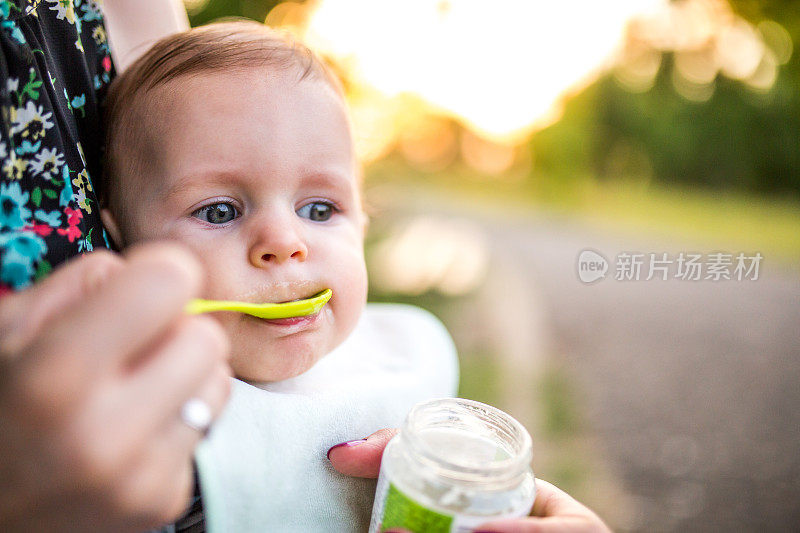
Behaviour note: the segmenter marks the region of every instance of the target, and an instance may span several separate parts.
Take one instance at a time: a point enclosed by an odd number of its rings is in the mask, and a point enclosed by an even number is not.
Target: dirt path
[[[611,240],[576,227],[565,228],[546,222],[506,225],[497,222],[485,224],[497,248],[516,246],[518,260],[536,276],[550,314],[557,354],[562,354],[584,392],[591,425],[601,441],[606,455],[625,482],[626,490],[635,496],[636,514],[629,528],[644,531],[793,531],[800,522],[800,372],[800,279],[765,260],[759,280],[738,282],[638,281],[624,282],[607,279],[590,286],[579,282],[574,268],[579,251],[590,246],[611,258],[622,251],[663,252],[664,246]]]
[[[607,279],[588,286],[578,279],[575,266],[579,251],[591,247],[612,260],[620,251],[715,253],[642,239],[614,237],[565,220],[530,216],[511,220],[506,216],[478,215],[473,211],[448,207],[438,199],[409,209],[456,217],[470,222],[485,238],[492,264],[503,266],[494,272],[484,294],[519,294],[534,304],[511,309],[504,319],[488,327],[495,332],[520,331],[522,335],[505,337],[505,391],[524,391],[544,357],[557,358],[573,380],[597,451],[608,465],[613,477],[621,482],[630,507],[619,529],[637,531],[795,531],[800,520],[800,361],[800,276],[765,257],[758,281],[691,282],[682,280],[625,282]],[[530,394],[511,393],[520,402],[532,402]],[[721,250],[728,252],[752,252],[756,250]]]

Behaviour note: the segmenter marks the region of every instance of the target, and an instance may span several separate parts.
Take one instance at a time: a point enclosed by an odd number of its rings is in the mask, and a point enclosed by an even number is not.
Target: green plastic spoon
[[[227,301],[196,299],[190,301],[184,310],[190,314],[197,314],[218,311],[232,311],[244,313],[265,319],[275,319],[297,317],[311,315],[319,311],[328,302],[332,295],[331,289],[327,289],[310,298],[290,302],[278,303],[266,303],[260,304],[235,301]]]

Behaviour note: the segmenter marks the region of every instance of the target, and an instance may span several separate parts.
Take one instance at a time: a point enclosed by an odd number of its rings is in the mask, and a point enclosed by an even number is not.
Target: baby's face
[[[256,381],[276,381],[301,374],[345,339],[354,328],[365,303],[367,283],[363,252],[364,221],[360,202],[350,128],[341,98],[323,81],[311,78],[296,82],[296,72],[249,71],[178,78],[155,90],[148,99],[156,103],[146,120],[150,139],[140,156],[148,158],[146,175],[123,178],[119,190],[111,193],[112,213],[105,212],[112,234],[126,246],[142,240],[177,239],[194,250],[207,271],[205,298],[259,302],[284,302],[311,296],[328,287],[334,296],[319,314],[304,318],[268,321],[237,313],[215,313],[229,334],[233,345],[232,368],[239,378]]]

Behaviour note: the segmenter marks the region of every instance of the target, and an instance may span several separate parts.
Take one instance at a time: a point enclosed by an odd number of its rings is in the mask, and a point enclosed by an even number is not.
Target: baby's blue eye
[[[192,216],[209,223],[214,224],[223,224],[229,222],[237,217],[238,215],[237,209],[231,203],[215,203],[200,208],[193,212]]]
[[[295,212],[302,217],[314,221],[318,221],[320,222],[329,220],[335,211],[335,207],[329,203],[321,202],[312,202],[300,208]]]

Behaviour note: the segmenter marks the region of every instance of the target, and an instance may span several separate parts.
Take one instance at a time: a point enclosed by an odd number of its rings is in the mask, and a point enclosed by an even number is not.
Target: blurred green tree
[[[211,0],[199,9],[194,11],[190,11],[190,24],[194,26],[207,23],[219,18],[235,16],[248,18],[262,22],[265,20],[267,14],[273,7],[281,2],[281,0]]]
[[[633,164],[631,170],[638,168],[636,154],[644,154],[653,180],[666,184],[676,183],[720,190],[735,190],[800,198],[800,54],[796,49],[790,61],[781,67],[775,84],[767,94],[759,94],[749,89],[742,83],[720,76],[716,78],[714,94],[705,102],[690,101],[678,94],[673,87],[671,72],[673,66],[672,55],[666,53],[653,88],[643,93],[631,93],[619,86],[611,75],[605,76],[567,103],[563,119],[535,135],[531,142],[538,178],[552,176],[558,179],[592,176],[607,180],[626,179],[625,172],[612,156],[624,148]],[[755,24],[765,19],[775,20],[786,28],[796,46],[800,41],[800,11],[798,2],[734,0],[730,3],[738,14]]]
[[[781,66],[776,83],[767,94],[757,94],[738,82],[718,75],[713,96],[703,103],[687,100],[675,91],[671,80],[672,56],[666,53],[653,88],[643,93],[630,93],[616,83],[612,75],[605,76],[568,102],[562,120],[533,136],[530,146],[534,154],[536,180],[541,182],[542,175],[556,181],[548,187],[562,187],[574,180],[595,177],[602,180],[628,179],[636,172],[647,173],[643,178],[666,184],[680,184],[720,190],[735,190],[800,198],[800,53],[796,49],[789,62]],[[730,0],[731,6],[741,16],[755,24],[765,19],[777,20],[789,33],[797,49],[800,38],[800,2],[777,0]],[[240,16],[262,21],[279,0],[212,0],[189,15],[192,25],[204,24],[220,17]]]

